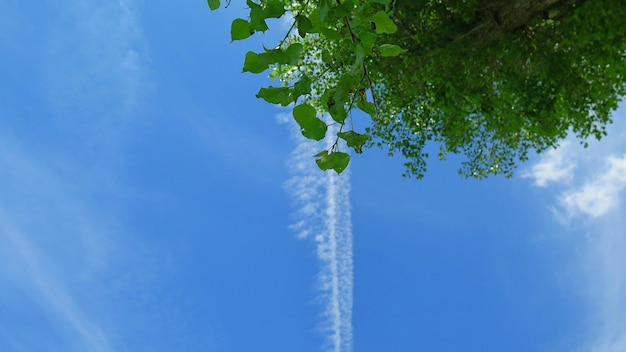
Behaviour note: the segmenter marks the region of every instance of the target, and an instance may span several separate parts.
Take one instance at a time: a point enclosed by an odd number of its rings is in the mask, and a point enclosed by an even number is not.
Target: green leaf
[[[360,134],[353,131],[349,131],[345,132],[338,132],[337,135],[346,141],[348,147],[350,147],[354,149],[356,153],[362,153],[362,148],[365,143],[370,139],[370,136],[366,134]]]
[[[386,12],[382,11],[377,12],[377,13],[370,17],[370,21],[374,24],[376,34],[386,33],[387,34],[392,34],[396,32],[398,28]]]
[[[220,6],[220,0],[208,0],[208,5],[211,10],[215,10],[219,8]]]
[[[365,31],[359,34],[359,36],[360,44],[363,46],[367,53],[371,53],[371,51],[374,45],[377,38],[377,35],[374,33],[366,31]]]
[[[364,62],[365,56],[365,50],[362,45],[358,44],[356,44],[355,49],[355,62],[352,69],[352,72],[357,72],[361,69]]]
[[[283,4],[281,0],[269,0],[265,2],[265,7],[263,10],[263,16],[266,18],[279,18],[283,16],[283,15],[286,11]]]
[[[269,29],[265,21],[266,17],[264,14],[262,6],[250,0],[245,1],[250,8],[250,26],[251,30],[257,31],[264,32]]]
[[[317,7],[308,15],[308,19],[310,20],[312,27],[311,29],[306,32],[313,33],[318,33],[322,27],[323,23],[320,18],[320,9],[321,8]]]
[[[299,125],[302,133],[305,137],[319,141],[325,137],[327,129],[327,125],[315,115],[317,115],[315,108],[307,104],[301,104],[294,107],[293,112],[294,118]]]
[[[259,61],[263,63],[268,65],[275,64],[281,64],[296,65],[299,61],[301,52],[303,48],[302,44],[298,43],[293,43],[286,49],[279,48],[266,50],[264,53],[259,54]]]
[[[243,72],[259,73],[264,71],[269,68],[269,64],[264,60],[262,56],[249,50],[246,54],[243,68]]]
[[[300,57],[300,55],[303,49],[303,45],[299,43],[293,43],[284,51],[285,55],[285,62],[279,62],[285,64],[294,65],[298,64]]]
[[[349,154],[341,152],[333,152],[327,155],[323,155],[315,161],[320,169],[325,170],[333,169],[339,174],[346,169],[349,163],[350,159]]]
[[[371,102],[364,100],[359,100],[357,103],[357,107],[361,110],[369,114],[374,121],[377,118],[376,113],[376,109],[375,105]]]
[[[303,75],[298,82],[297,81],[294,85],[292,96],[292,100],[295,101],[301,96],[303,95],[310,94],[311,92],[311,84],[312,82],[310,78],[305,75]]]
[[[269,68],[270,65],[275,64],[285,64],[294,65],[299,62],[301,52],[303,48],[302,44],[298,43],[293,43],[286,49],[279,48],[266,50],[264,53],[258,54],[250,51],[246,53],[243,70],[245,72],[259,73],[264,71]]]
[[[270,86],[270,87],[260,89],[256,96],[258,98],[264,99],[266,101],[273,104],[279,104],[282,106],[287,106],[293,101],[290,95],[291,93],[291,88],[287,87],[274,87]]]
[[[284,51],[279,48],[275,48],[277,49],[268,49],[263,53],[259,54],[260,58],[261,61],[269,65],[272,64],[286,64],[287,62],[286,56]]]
[[[300,37],[304,38],[309,31],[313,28],[313,24],[309,18],[303,15],[299,15],[295,17],[296,21],[297,27]]]
[[[280,18],[285,13],[285,9],[283,5],[281,0],[268,0],[263,2],[263,6],[260,5],[251,0],[247,0],[246,2],[250,9],[250,26],[252,30],[264,32],[269,29],[265,20],[269,18]]]
[[[328,110],[333,120],[339,123],[343,124],[348,115],[347,116],[347,111],[344,105],[342,104],[334,104]]]
[[[335,87],[327,89],[320,98],[320,101],[325,108],[330,114],[334,121],[342,124],[347,117],[347,112],[345,106],[350,98],[350,91],[353,89],[352,80],[353,75],[345,74],[339,79],[338,83]]]
[[[326,18],[328,14],[331,7],[329,3],[329,0],[321,0],[319,6],[319,18],[320,22],[326,22]]]
[[[320,157],[328,155],[328,150],[322,150],[322,151],[314,155],[314,157]]]
[[[349,15],[351,15],[355,8],[355,3],[351,0],[345,0],[340,3],[340,5],[333,10],[333,14],[334,16],[339,18],[346,17],[352,17]]]
[[[254,32],[250,28],[250,23],[244,19],[238,18],[232,21],[231,28],[231,37],[232,41],[245,39],[251,36]]]
[[[325,48],[322,52],[321,59],[322,57],[322,62],[329,66],[333,66],[333,61],[331,53],[327,50]]]
[[[397,45],[389,44],[381,44],[379,48],[381,56],[386,57],[392,57],[397,56],[406,52],[407,50],[404,49]]]
[[[346,32],[342,32],[341,30],[337,30],[336,28],[329,28],[321,27],[319,31],[319,33],[323,35],[327,39],[332,41],[337,40],[342,40],[342,38],[344,38]]]

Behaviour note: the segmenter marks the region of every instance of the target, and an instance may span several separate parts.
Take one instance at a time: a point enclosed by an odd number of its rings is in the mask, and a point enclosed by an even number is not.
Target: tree
[[[585,145],[591,136],[599,139],[606,134],[606,127],[611,121],[611,114],[626,91],[626,6],[615,0],[308,0],[246,0],[250,10],[249,19],[234,19],[231,28],[232,40],[240,40],[268,29],[266,19],[292,15],[293,25],[278,46],[260,53],[248,52],[245,57],[243,72],[261,73],[272,67],[271,76],[280,80],[281,86],[262,88],[256,96],[274,104],[294,105],[293,114],[305,137],[321,141],[327,134],[327,124],[318,117],[327,112],[340,127],[335,144],[315,156],[320,168],[341,172],[349,163],[350,155],[338,150],[340,138],[357,153],[370,146],[388,147],[390,154],[400,152],[406,159],[406,175],[423,176],[426,169],[428,143],[437,143],[441,160],[451,153],[466,155],[459,171],[462,175],[480,178],[493,174],[511,175],[517,163],[526,160],[530,151],[540,152],[557,145],[570,132]],[[354,130],[353,111],[358,109],[371,116],[371,124],[358,132]],[[208,0],[211,10],[220,7],[220,0]]]

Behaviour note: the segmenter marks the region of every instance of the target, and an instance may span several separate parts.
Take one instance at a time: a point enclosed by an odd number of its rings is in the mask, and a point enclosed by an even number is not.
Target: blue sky
[[[0,23],[0,251],[0,351],[103,352],[148,351],[569,351],[618,352],[626,351],[626,229],[624,200],[626,181],[626,105],[617,111],[607,139],[582,150],[574,139],[522,166],[512,180],[498,177],[479,182],[459,179],[454,158],[447,162],[433,161],[425,180],[402,179],[402,160],[373,149],[353,158],[349,171],[339,177],[316,170],[309,155],[320,147],[302,141],[285,117],[290,113],[253,97],[268,78],[241,73],[244,53],[272,40],[271,36],[229,44],[229,22],[244,13],[242,4],[233,2],[229,9],[210,12],[205,2],[159,2],[72,0],[29,2],[3,0]]]

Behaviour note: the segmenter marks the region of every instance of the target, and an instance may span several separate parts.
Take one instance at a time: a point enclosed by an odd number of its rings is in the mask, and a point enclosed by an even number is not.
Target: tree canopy
[[[262,73],[271,68],[270,76],[279,80],[280,85],[261,88],[257,96],[271,103],[286,106],[293,104],[293,116],[305,137],[321,141],[328,132],[328,124],[319,117],[327,113],[339,127],[335,143],[315,156],[319,168],[341,172],[347,167],[351,155],[339,149],[341,139],[358,154],[372,145],[387,148],[390,154],[401,153],[406,159],[406,175],[422,177],[426,169],[429,142],[439,145],[438,157],[443,159],[451,153],[466,156],[459,171],[464,176],[482,178],[492,174],[511,176],[517,162],[526,160],[530,151],[540,152],[555,146],[571,132],[584,144],[590,138],[602,138],[611,119],[611,113],[626,93],[626,6],[615,0],[247,0],[250,17],[233,20],[231,28],[232,40],[241,40],[268,30],[267,19],[291,16],[294,23],[276,47],[245,54],[243,72]],[[207,0],[211,9],[220,8],[220,0]],[[357,109],[367,114],[352,114]],[[357,123],[356,118],[371,120]]]

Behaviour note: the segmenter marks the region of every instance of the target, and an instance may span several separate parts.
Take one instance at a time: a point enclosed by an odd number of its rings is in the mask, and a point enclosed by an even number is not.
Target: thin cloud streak
[[[93,280],[106,270],[107,257],[111,255],[112,244],[107,235],[109,226],[96,219],[91,213],[97,211],[80,199],[79,195],[87,190],[79,186],[84,182],[78,174],[58,174],[45,158],[31,155],[18,144],[3,136],[0,146],[0,163],[6,167],[0,174],[0,257],[4,265],[0,273],[0,280],[10,282],[10,286],[25,293],[26,302],[32,301],[36,308],[47,315],[56,333],[62,335],[63,349],[69,351],[115,352],[99,321],[89,315],[83,302],[99,292],[88,291],[89,296],[79,294],[78,290],[86,289]],[[46,343],[41,338],[24,331],[15,331],[26,335],[12,344],[25,344],[31,349],[37,349],[36,345]],[[104,209],[98,209],[99,216],[103,215]]]
[[[31,115],[22,116],[19,111],[5,111],[6,124],[10,127],[28,121],[42,130],[49,130],[45,138],[39,139],[29,133],[20,133],[24,128],[7,129],[0,134],[0,234],[0,279],[19,294],[24,310],[46,318],[36,322],[46,327],[45,331],[26,329],[11,323],[1,327],[0,346],[10,345],[21,350],[47,350],[113,352],[119,347],[119,328],[113,328],[113,314],[105,299],[114,293],[102,289],[106,280],[116,276],[123,254],[117,250],[122,247],[112,230],[116,227],[115,208],[107,202],[117,203],[120,198],[115,167],[122,156],[118,149],[122,146],[120,132],[127,127],[127,120],[136,113],[146,84],[145,43],[130,0],[107,2],[67,0],[55,4],[46,21],[32,21],[41,42],[45,43],[40,60],[34,60],[29,70],[35,76],[29,81],[37,84],[29,88],[40,102],[46,117],[36,124]],[[2,303],[11,302],[12,298],[11,291],[0,295]],[[21,8],[23,18],[28,18],[33,9]]]
[[[614,214],[603,218],[593,225],[586,239],[586,258],[581,263],[581,269],[586,275],[582,289],[585,293],[588,302],[589,316],[587,324],[588,336],[580,351],[603,352],[619,352],[626,351],[626,259],[624,255],[626,251],[626,222],[624,218],[624,208],[620,207]]]
[[[30,284],[34,285],[34,290],[29,290],[33,297],[43,309],[48,310],[50,314],[58,318],[69,326],[74,333],[67,337],[71,342],[76,334],[81,342],[81,348],[87,351],[100,352],[110,352],[114,351],[106,335],[97,324],[87,318],[59,279],[47,269],[51,264],[46,260],[44,255],[28,240],[25,235],[12,225],[11,221],[4,211],[0,208],[0,235],[4,237],[8,245],[15,254],[14,260],[18,262]]]
[[[43,85],[46,89],[46,98],[56,118],[62,120],[65,128],[69,125],[73,125],[75,131],[82,135],[89,134],[90,139],[101,146],[115,134],[115,138],[124,131],[128,121],[136,115],[144,96],[149,89],[147,44],[134,10],[134,0],[120,0],[111,2],[85,1],[72,0],[59,3],[60,11],[46,30],[47,34],[43,67]],[[107,131],[106,135],[100,131]]]
[[[351,214],[349,196],[350,189],[349,170],[345,170],[340,176],[333,171],[323,172],[316,167],[313,156],[319,152],[319,143],[304,138],[295,122],[289,122],[293,137],[298,143],[289,160],[290,171],[294,175],[286,184],[286,189],[292,197],[298,208],[296,212],[296,221],[291,227],[299,238],[313,238],[317,245],[317,254],[323,265],[318,277],[320,297],[324,305],[323,315],[325,320],[321,329],[326,336],[328,346],[326,350],[336,352],[349,352],[353,350],[352,327],[353,283],[353,266]],[[326,141],[328,148],[334,141],[328,138]],[[333,136],[330,128],[327,136]]]

